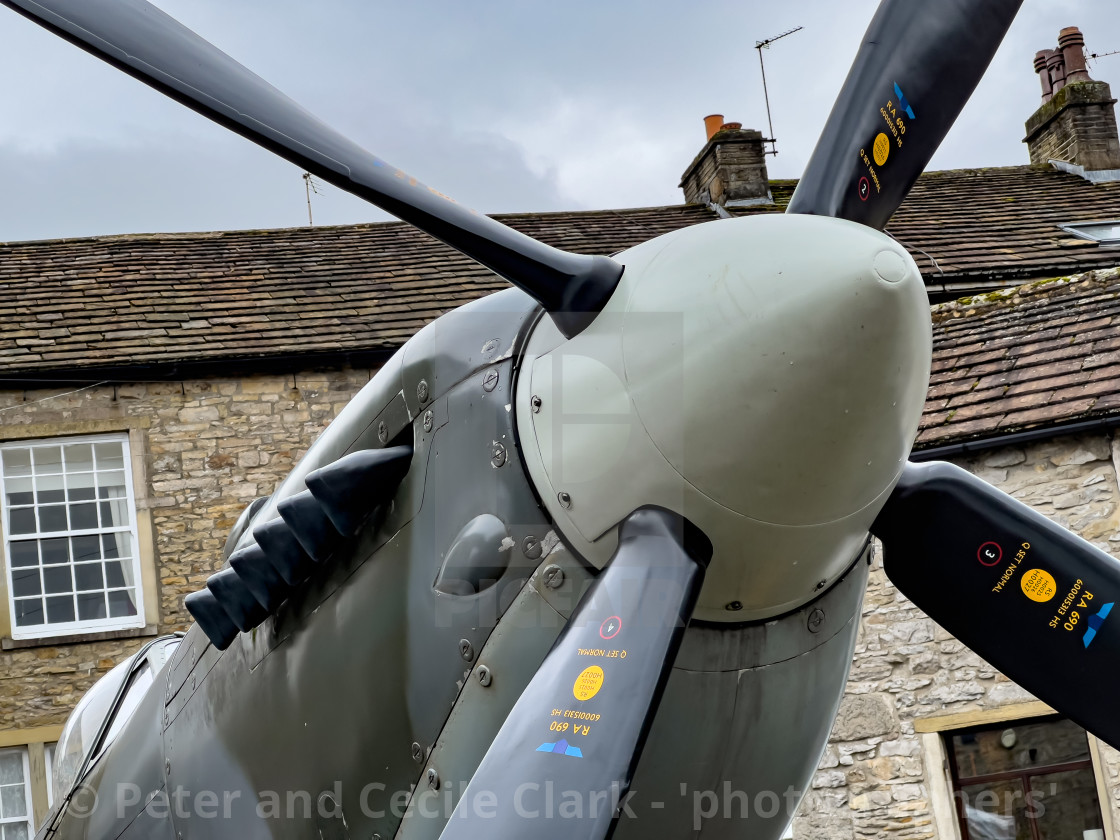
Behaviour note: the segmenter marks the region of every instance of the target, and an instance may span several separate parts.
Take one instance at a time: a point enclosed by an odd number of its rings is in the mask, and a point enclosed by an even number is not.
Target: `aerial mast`
[[[767,39],[756,43],[755,48],[758,50],[764,95],[767,113],[770,136],[763,141],[771,144],[771,148],[765,154],[777,155],[776,142],[774,135],[771,112],[769,101],[763,56],[763,49],[768,49],[772,43],[802,30],[802,25]]]

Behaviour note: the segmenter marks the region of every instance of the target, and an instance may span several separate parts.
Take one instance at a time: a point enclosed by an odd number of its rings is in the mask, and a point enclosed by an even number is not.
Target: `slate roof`
[[[1077,423],[1120,414],[1120,268],[1049,281],[1042,281],[933,307],[934,350],[930,388],[917,442],[917,449]]]
[[[488,271],[405,224],[384,224],[191,234],[136,235],[0,244],[0,380],[109,378],[127,373],[156,379],[184,375],[188,367],[256,361],[388,355],[420,327],[443,312],[505,285]],[[933,292],[1005,286],[1011,282],[1120,264],[1120,251],[1073,239],[1056,227],[1058,223],[1120,217],[1120,183],[1096,185],[1043,166],[925,173],[893,221],[889,231],[911,250]],[[556,246],[585,253],[611,253],[672,230],[717,218],[710,208],[693,205],[611,211],[505,215],[500,220]],[[736,212],[773,212],[783,209],[796,183],[772,182],[775,205]]]

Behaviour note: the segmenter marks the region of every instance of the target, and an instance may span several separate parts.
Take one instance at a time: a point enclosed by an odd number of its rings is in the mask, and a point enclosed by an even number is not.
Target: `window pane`
[[[75,562],[99,559],[101,558],[100,545],[100,538],[96,535],[90,535],[88,536],[79,536],[71,538],[71,542],[72,556]]]
[[[23,784],[23,767],[21,754],[13,751],[0,753],[0,785]],[[15,816],[6,813],[3,816]]]
[[[10,552],[11,562],[13,566],[26,566],[38,564],[38,545],[37,541],[22,541],[10,543]]]
[[[108,587],[123,587],[127,584],[120,561],[106,561],[105,566],[106,578]]]
[[[34,467],[34,472],[38,475],[46,473],[62,473],[62,467],[61,446],[38,446],[32,448],[32,456]]]
[[[7,503],[10,505],[29,505],[34,503],[34,498],[33,493],[34,487],[32,478],[25,478],[5,479],[5,490],[7,497]]]
[[[12,571],[13,593],[13,597],[29,596],[41,594],[41,585],[40,576],[38,568],[23,569],[16,569]]]
[[[29,836],[28,828],[26,823],[17,823],[3,826],[3,840],[28,840]]]
[[[67,472],[93,471],[93,456],[91,444],[71,444],[63,447]]]
[[[1043,775],[1032,778],[1032,791],[1038,804],[1036,817],[1042,840],[1081,840],[1088,830],[1103,828],[1096,792],[1096,782],[1091,768],[1087,767],[1074,770]]]
[[[95,449],[97,464],[97,470],[102,471],[112,469],[123,469],[124,465],[122,446],[120,442],[108,442],[95,444]]]
[[[104,583],[101,562],[94,563],[81,563],[74,566],[74,573],[75,587],[77,591],[84,591],[96,589],[104,589]]]
[[[64,531],[68,530],[67,526],[66,509],[64,505],[48,505],[39,508],[39,527],[41,532],[49,532]]]
[[[77,595],[78,609],[78,619],[84,621],[102,619],[107,616],[105,592],[99,591],[90,593],[85,593]]]
[[[0,812],[5,818],[18,817],[23,817],[27,815],[25,792],[25,788],[22,781],[17,785],[8,785],[0,786]]]
[[[121,498],[125,496],[125,483],[123,471],[115,471],[111,472],[98,472],[97,479],[98,497],[103,499],[108,498]]]
[[[67,564],[55,566],[43,567],[43,580],[46,593],[51,594],[67,593],[73,591],[73,583],[71,573],[71,567]]]
[[[34,508],[17,508],[10,510],[9,517],[9,530],[12,535],[36,533],[37,527]]]
[[[60,503],[65,501],[64,479],[62,475],[50,475],[46,476],[37,476],[35,480],[36,502],[40,504],[51,504]]]
[[[90,530],[98,528],[97,509],[96,504],[90,503],[88,504],[76,504],[70,506],[70,530]]]
[[[963,786],[957,793],[966,822],[970,840],[1033,840],[1029,819],[1025,813],[1027,808],[1026,794],[1019,779],[984,784]]]
[[[1015,770],[1020,770],[1089,759],[1088,743],[1083,729],[1067,719],[1047,722],[1033,721],[985,731],[953,735],[952,748],[958,777],[962,779]]]
[[[29,448],[10,448],[3,451],[3,466],[5,478],[20,476],[27,476],[31,474],[31,457]]]
[[[130,535],[126,533],[116,533],[103,535],[102,542],[105,558],[114,558],[129,557],[131,554],[131,546]]]
[[[64,596],[46,597],[47,615],[47,622],[52,624],[59,623],[71,622],[75,620],[75,612],[73,596],[68,595]]]
[[[109,608],[110,617],[118,617],[133,616],[137,614],[137,610],[132,598],[132,594],[131,590],[120,590],[108,592]]]
[[[19,599],[15,601],[16,622],[17,626],[32,626],[44,623],[44,616],[42,599],[38,598],[32,599]]]
[[[65,563],[70,560],[69,553],[69,541],[65,538],[55,538],[40,540],[40,546],[43,564],[54,564]]]

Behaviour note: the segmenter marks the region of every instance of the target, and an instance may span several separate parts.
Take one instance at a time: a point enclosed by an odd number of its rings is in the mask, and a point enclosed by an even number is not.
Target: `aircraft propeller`
[[[999,668],[1052,705],[1116,745],[1120,730],[1110,712],[1111,690],[1100,683],[1120,648],[1120,620],[1106,622],[1120,584],[1120,564],[996,490],[949,465],[908,465],[871,529],[884,542],[887,574],[919,607]],[[556,780],[567,789],[619,798],[625,796],[683,633],[696,603],[712,546],[676,513],[642,507],[620,523],[618,547],[512,711],[471,781],[464,799],[480,791],[502,791],[534,779]],[[564,253],[465,208],[381,161],[331,130],[258,77],[143,0],[0,0],[14,9],[168,95],[314,174],[387,210],[487,266],[541,302],[566,338],[580,332],[604,306],[621,278],[622,266],[610,259]],[[883,0],[787,212],[836,217],[882,230],[920,174],[978,83],[1021,4],[1021,0]],[[507,810],[494,819],[473,818],[469,807],[449,821],[442,838],[523,837],[527,824]],[[588,753],[576,761],[561,726],[580,724],[579,705],[599,694],[598,714],[610,717]],[[604,838],[614,829],[613,812],[534,825],[533,836]],[[627,657],[605,682],[591,650],[607,650],[625,624]],[[224,622],[214,591],[199,597]],[[541,742],[538,734],[545,723],[555,723],[553,741]],[[253,604],[237,620],[251,624]]]

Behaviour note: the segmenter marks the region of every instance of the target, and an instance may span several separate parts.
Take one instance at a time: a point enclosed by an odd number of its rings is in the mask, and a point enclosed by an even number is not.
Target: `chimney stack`
[[[741,123],[725,122],[723,115],[716,114],[704,118],[707,142],[682,176],[680,186],[683,190],[687,203],[717,204],[723,206],[743,206],[772,203],[769,185],[762,134],[758,131],[742,129]]]
[[[1109,84],[1091,79],[1087,72],[1083,36],[1076,26],[1061,30],[1057,49],[1039,51],[1034,58],[1034,68],[1040,79],[1042,90],[1042,105],[1026,122],[1026,141],[1032,164],[1045,164],[1052,160],[1068,164],[1073,171],[1103,174],[1089,180],[1113,180],[1112,173],[1120,180],[1120,141]]]

